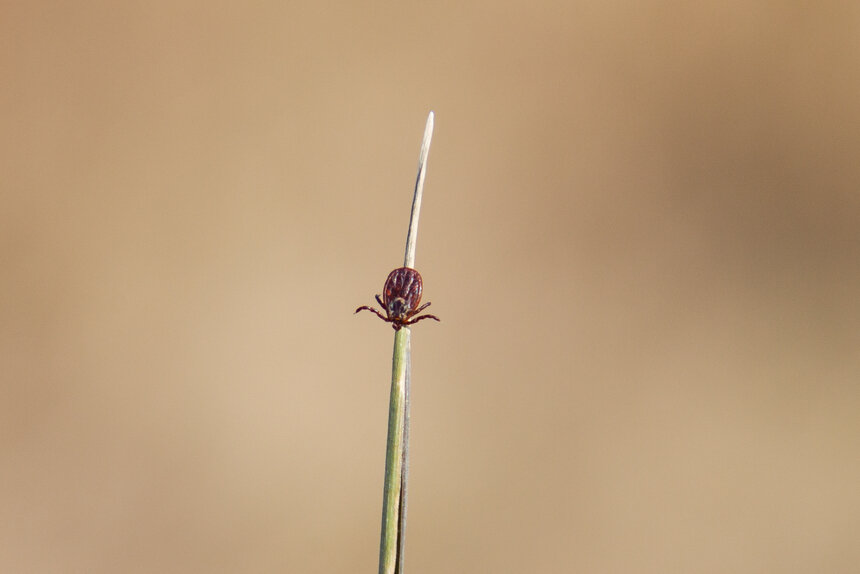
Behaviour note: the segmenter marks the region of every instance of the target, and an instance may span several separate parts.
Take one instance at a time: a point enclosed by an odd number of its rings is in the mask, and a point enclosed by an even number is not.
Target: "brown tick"
[[[387,315],[384,315],[372,307],[362,306],[356,309],[355,313],[364,310],[371,311],[383,320],[391,323],[395,331],[403,327],[428,318],[440,321],[436,316],[428,314],[416,317],[422,310],[430,306],[430,301],[419,307],[423,289],[423,284],[421,276],[417,270],[407,267],[402,267],[392,271],[386,280],[384,287],[384,294],[382,298],[377,293],[375,297]]]

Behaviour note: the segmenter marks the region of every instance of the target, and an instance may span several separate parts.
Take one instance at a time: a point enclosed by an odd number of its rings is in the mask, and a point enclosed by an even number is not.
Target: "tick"
[[[378,294],[374,297],[382,307],[386,314],[384,315],[375,308],[364,306],[359,307],[354,313],[364,310],[373,312],[384,321],[392,323],[392,327],[397,331],[404,326],[411,325],[423,319],[432,319],[440,321],[438,317],[428,314],[416,317],[421,311],[430,306],[430,301],[419,307],[423,289],[423,282],[420,274],[417,270],[407,267],[402,267],[392,271],[388,276],[384,285],[382,298]]]

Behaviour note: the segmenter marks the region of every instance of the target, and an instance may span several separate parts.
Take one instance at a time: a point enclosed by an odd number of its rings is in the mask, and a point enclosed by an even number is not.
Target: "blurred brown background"
[[[422,323],[414,330],[412,466],[406,569],[412,574],[476,572],[701,573],[849,573],[860,565],[860,265],[860,7],[852,2],[558,3],[8,2],[0,13],[2,135],[0,139],[0,573],[352,573],[377,571],[392,330],[371,316],[351,314],[380,291],[387,272],[401,263],[420,138],[428,110],[437,112],[416,263],[441,324]]]

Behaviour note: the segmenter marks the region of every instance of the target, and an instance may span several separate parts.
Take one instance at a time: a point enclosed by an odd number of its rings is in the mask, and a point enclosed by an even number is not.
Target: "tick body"
[[[382,299],[379,294],[374,297],[383,308],[385,315],[376,309],[366,306],[359,307],[354,313],[364,310],[372,311],[383,320],[392,323],[395,332],[404,326],[413,324],[420,320],[429,318],[440,321],[436,316],[428,314],[417,316],[422,310],[430,306],[429,302],[419,306],[423,289],[423,282],[420,274],[417,270],[407,267],[402,267],[392,271],[388,276],[384,285]]]

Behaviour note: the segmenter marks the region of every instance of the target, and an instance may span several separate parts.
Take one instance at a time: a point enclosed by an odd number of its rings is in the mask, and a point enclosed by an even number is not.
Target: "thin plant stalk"
[[[411,329],[407,326],[395,331],[392,367],[392,373],[383,503],[382,530],[381,534],[379,574],[402,574],[407,502],[409,414],[411,367]],[[421,148],[403,266],[414,268],[418,224],[427,162],[434,124],[434,115],[432,110],[428,116]]]
[[[405,508],[404,500],[405,492],[403,488],[406,429],[408,356],[411,336],[409,328],[402,328],[395,333],[393,357],[392,375],[386,455],[386,467],[384,487],[382,528],[380,548],[380,574],[393,574],[402,572],[403,515]]]

